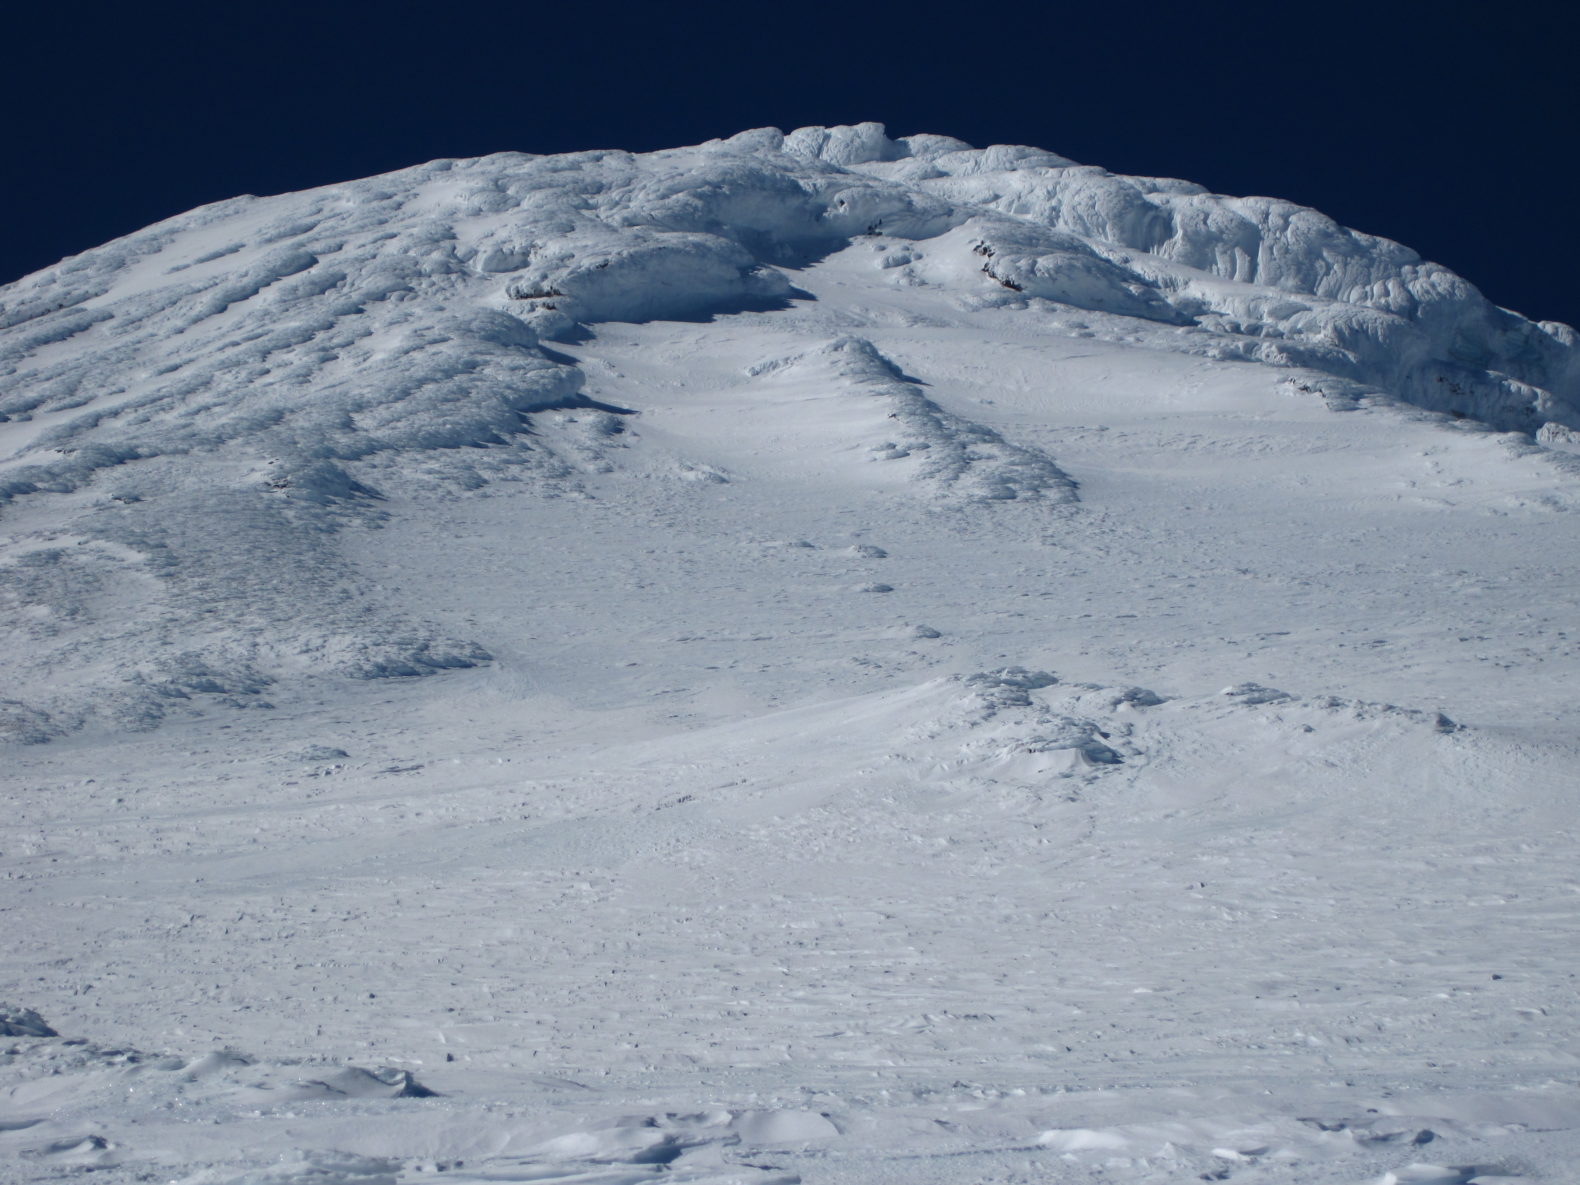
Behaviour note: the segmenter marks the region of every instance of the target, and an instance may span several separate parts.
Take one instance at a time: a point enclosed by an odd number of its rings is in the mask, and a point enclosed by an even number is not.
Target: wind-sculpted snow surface
[[[900,439],[877,442],[869,450],[884,461],[922,456],[918,477],[937,487],[943,500],[972,502],[1043,498],[1055,503],[1076,501],[1075,484],[1048,456],[1006,442],[999,433],[950,414],[925,397],[918,382],[903,375],[864,338],[845,337],[794,357],[770,359],[753,365],[747,373],[777,385],[807,384],[826,389],[848,389],[871,398],[882,398],[893,408],[886,413]]]
[[[236,198],[171,219],[23,280],[0,293],[0,412],[5,424],[0,503],[56,498],[57,511],[28,511],[49,522],[8,554],[7,604],[56,671],[55,693],[19,696],[0,717],[10,738],[38,740],[93,719],[124,728],[154,724],[198,690],[246,703],[290,669],[366,675],[427,673],[486,661],[476,642],[375,612],[337,559],[333,533],[348,522],[377,523],[382,498],[421,483],[461,493],[508,477],[563,491],[579,471],[607,467],[610,439],[560,441],[545,415],[555,410],[625,412],[588,401],[585,371],[541,340],[575,341],[590,326],[780,309],[795,324],[800,269],[863,238],[883,249],[874,290],[928,286],[968,309],[1055,307],[1102,315],[1106,333],[1182,352],[1300,367],[1435,410],[1529,432],[1580,428],[1574,402],[1580,371],[1573,332],[1494,309],[1465,282],[1396,244],[1345,230],[1317,213],[1272,200],[1219,198],[1183,182],[1119,177],[1031,148],[973,149],[942,136],[890,139],[878,124],[750,133],[692,148],[640,155],[613,151],[448,161],[281,198]],[[938,406],[867,346],[842,346],[829,380],[883,386],[895,403],[896,441],[874,443],[891,459],[930,449],[922,474],[946,500],[1070,499],[1075,484],[1046,456]],[[135,654],[100,649],[103,622],[137,621]],[[64,670],[95,688],[88,702],[64,689]],[[246,605],[215,616],[239,582],[249,586]]]
[[[498,443],[519,428],[518,416],[574,396],[580,377],[544,357],[529,326],[560,336],[582,323],[708,315],[792,297],[784,268],[827,253],[856,236],[881,234],[918,245],[912,275],[975,274],[976,288],[1168,323],[1198,322],[1223,337],[1263,339],[1257,359],[1336,371],[1427,406],[1534,431],[1544,416],[1580,428],[1572,405],[1580,370],[1573,332],[1494,310],[1465,281],[1396,244],[1342,228],[1316,212],[1266,198],[1219,198],[1185,182],[1119,177],[1028,148],[974,150],[937,136],[888,141],[877,124],[844,129],[754,132],[698,147],[638,156],[610,151],[541,158],[513,154],[432,165],[301,194],[218,203],[82,255],[12,286],[3,299],[7,416],[48,418],[28,446],[35,463],[9,475],[7,493],[63,488],[105,465],[250,441],[254,450],[284,463],[353,461],[393,449],[454,448]],[[331,498],[347,488],[325,471],[301,479],[302,488]]]
[[[422,1181],[788,1185],[1470,1183],[1569,1182],[1580,1159],[1575,781],[1580,671],[1580,440],[1573,333],[1492,308],[1465,282],[1399,248],[1275,200],[1218,198],[1184,182],[1118,177],[1036,149],[889,135],[867,125],[749,133],[691,149],[449,161],[282,198],[241,198],[174,218],[0,291],[0,908],[0,1180],[203,1185],[415,1185]]]
[[[353,753],[323,749],[297,768],[311,787],[290,811],[252,792],[264,770],[234,780],[235,745],[167,776],[196,785],[222,779],[199,817],[179,804],[191,790],[140,786],[136,810],[113,810],[130,778],[85,788],[86,812],[37,794],[5,841],[25,895],[83,900],[91,932],[117,936],[26,979],[39,996],[68,973],[87,987],[57,1004],[74,1021],[0,1005],[0,1159],[15,1182],[50,1182],[88,1170],[113,1185],[158,1179],[221,1185],[412,1185],[420,1180],[761,1185],[884,1180],[1016,1182],[1339,1181],[1560,1181],[1580,1130],[1580,1092],[1538,1034],[1559,1035],[1576,1007],[1562,936],[1573,915],[1561,851],[1534,835],[1512,867],[1497,860],[1509,811],[1530,810],[1536,796],[1490,802],[1479,772],[1511,760],[1538,786],[1564,762],[1382,703],[1298,695],[1251,683],[1179,699],[1013,664],[725,722],[661,739],[561,738],[556,749],[480,747],[472,719],[432,768],[389,758],[432,734],[370,737]],[[165,979],[157,965],[175,949],[197,957],[199,970]],[[1504,927],[1481,927],[1519,917],[1530,931],[1527,959]],[[49,857],[60,844],[114,857]],[[251,736],[245,761],[278,762]]]
[[[1242,341],[1223,353],[1278,365],[1305,367],[1359,380],[1423,407],[1483,420],[1501,428],[1534,432],[1547,422],[1576,427],[1580,409],[1580,339],[1568,325],[1533,322],[1489,304],[1467,281],[1396,243],[1342,227],[1317,211],[1272,198],[1228,198],[1178,180],[1118,176],[1032,150],[943,151],[932,145],[896,163],[879,152],[854,166],[904,181],[965,207],[984,207],[1010,217],[999,225],[984,223],[978,251],[989,258],[982,271],[1015,290],[1089,308],[1156,316],[1156,311],[1111,307],[1068,287],[1068,267],[1025,245],[1030,227],[1072,235],[1127,272],[1128,286],[1155,307],[1165,301],[1178,316]],[[1044,288],[1046,272],[1056,277],[1054,289]]]

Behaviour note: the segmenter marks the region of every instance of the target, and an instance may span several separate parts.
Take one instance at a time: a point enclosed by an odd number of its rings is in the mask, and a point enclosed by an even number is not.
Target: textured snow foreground
[[[519,1182],[1422,1182],[1573,1181],[1580,1172],[1576,850],[1580,359],[1573,330],[1500,311],[1439,266],[1282,201],[1216,197],[1184,182],[1118,177],[1041,152],[860,127],[747,134],[673,153],[493,157],[191,212],[0,290],[0,592],[7,635],[0,854],[0,1179],[276,1185]]]

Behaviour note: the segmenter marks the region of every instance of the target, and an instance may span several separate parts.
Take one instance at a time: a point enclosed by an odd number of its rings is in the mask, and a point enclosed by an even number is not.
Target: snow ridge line
[[[824,378],[891,401],[893,408],[888,417],[898,425],[900,440],[878,443],[872,450],[880,459],[895,460],[916,456],[923,458],[916,477],[935,486],[946,499],[962,504],[1038,499],[1057,505],[1078,502],[1077,483],[1043,452],[1008,442],[994,430],[944,410],[923,393],[920,381],[907,376],[864,337],[845,336],[793,357],[767,360],[748,369],[752,378],[774,375],[801,378]]]
[[[0,290],[0,365],[17,377],[0,404],[4,416],[73,409],[126,390],[149,351],[186,343],[228,363],[217,405],[252,401],[252,384],[283,372],[319,380],[384,322],[410,323],[406,301],[418,294],[452,317],[460,307],[503,309],[549,339],[597,322],[683,318],[782,305],[797,295],[781,269],[800,267],[864,235],[886,235],[924,246],[924,254],[962,256],[975,289],[1002,299],[1039,300],[1197,329],[1185,350],[1215,339],[1230,355],[1316,370],[1374,385],[1420,406],[1534,434],[1547,422],[1580,429],[1580,340],[1568,326],[1532,322],[1488,303],[1470,283],[1394,242],[1346,229],[1318,212],[1275,199],[1222,197],[1185,181],[1113,175],[1040,150],[1003,145],[979,150],[941,136],[890,139],[880,124],[751,133],[691,148],[639,155],[607,151],[540,158],[510,154],[430,165],[305,193],[224,203],[179,217],[81,255]],[[377,399],[406,421],[458,400],[455,388],[420,393],[395,383]],[[464,326],[456,344],[497,357],[502,329]],[[433,442],[430,421],[401,447],[454,447],[471,441]],[[166,386],[184,404],[212,384]],[[270,417],[227,416],[238,429],[272,424]]]

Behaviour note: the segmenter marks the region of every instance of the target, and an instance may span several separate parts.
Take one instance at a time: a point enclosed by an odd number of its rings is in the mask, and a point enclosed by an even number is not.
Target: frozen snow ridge
[[[865,338],[843,337],[795,357],[774,359],[754,365],[748,372],[754,377],[771,376],[778,379],[827,384],[888,401],[897,440],[886,440],[870,445],[870,451],[882,460],[922,459],[916,476],[938,487],[947,500],[962,502],[989,502],[1038,497],[1056,503],[1077,501],[1076,484],[1045,454],[1005,441],[999,433],[946,411],[925,396],[921,382],[906,376]]]
[[[1127,316],[1204,327],[1265,361],[1322,370],[1372,384],[1411,402],[1533,432],[1549,421],[1575,428],[1580,359],[1572,329],[1529,321],[1489,305],[1467,282],[1395,243],[1345,229],[1316,212],[1273,199],[1219,197],[1183,181],[1116,176],[1036,149],[999,146],[980,151],[940,136],[889,139],[880,125],[753,132],[693,148],[638,155],[610,151],[541,158],[512,154],[434,164],[281,198],[235,198],[161,223],[10,285],[0,300],[0,358],[10,379],[0,411],[14,419],[54,413],[23,451],[33,462],[6,476],[6,495],[70,486],[97,469],[158,455],[210,451],[242,438],[293,470],[310,462],[350,463],[385,451],[493,445],[520,429],[520,416],[576,396],[582,376],[537,351],[537,341],[599,322],[699,316],[782,303],[795,295],[786,270],[869,234],[915,244],[912,273],[968,280],[987,298],[1048,301]],[[291,480],[310,497],[353,492],[324,468]]]
[[[1075,502],[1076,482],[1039,448],[963,416],[831,316],[819,325],[797,274],[860,240],[877,251],[866,282],[877,293],[929,288],[963,311],[1087,312],[1106,335],[1183,353],[1298,368],[1338,407],[1371,392],[1565,447],[1580,426],[1580,350],[1573,330],[1492,307],[1467,281],[1407,250],[1283,201],[1216,196],[1184,181],[1118,176],[1033,147],[972,147],[943,136],[892,137],[872,125],[753,131],[703,145],[640,155],[616,151],[448,160],[292,195],[234,198],[162,222],[0,289],[0,499],[10,524],[0,605],[22,636],[17,689],[0,702],[0,738],[35,742],[87,725],[143,730],[198,703],[261,707],[279,680],[318,675],[376,678],[447,672],[491,661],[480,642],[377,603],[335,536],[349,526],[375,530],[402,498],[418,491],[458,498],[510,480],[550,496],[579,495],[583,476],[616,468],[618,426],[589,433],[561,413],[617,416],[571,351],[603,324],[741,317],[815,338],[793,353],[796,376],[887,400],[893,434],[869,442],[871,459],[900,462],[944,503]]]

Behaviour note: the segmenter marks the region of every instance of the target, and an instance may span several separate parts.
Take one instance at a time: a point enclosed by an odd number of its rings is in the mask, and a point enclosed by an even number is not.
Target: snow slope
[[[0,1146],[10,1179],[326,1184],[449,1181],[1567,1181],[1580,1154],[1575,931],[1576,524],[1580,373],[1574,331],[1496,309],[1444,268],[1282,201],[1216,197],[1184,182],[1118,177],[1039,150],[887,135],[875,125],[745,134],[687,150],[449,161],[303,194],[219,203],[75,258],[0,292],[0,590],[7,612],[0,1046]]]

